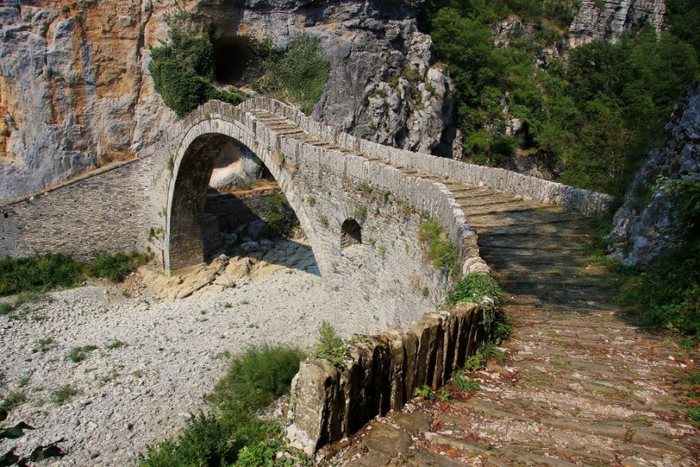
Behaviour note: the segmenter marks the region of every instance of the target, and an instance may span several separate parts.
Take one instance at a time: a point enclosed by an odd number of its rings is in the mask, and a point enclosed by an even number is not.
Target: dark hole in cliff
[[[346,248],[353,245],[362,244],[362,239],[361,228],[359,224],[353,219],[348,219],[343,222],[341,230],[341,248]]]
[[[223,84],[230,84],[238,86],[249,82],[257,69],[259,61],[255,51],[255,48],[251,41],[245,38],[237,37],[222,37],[214,41],[215,61],[215,72],[216,80]]]

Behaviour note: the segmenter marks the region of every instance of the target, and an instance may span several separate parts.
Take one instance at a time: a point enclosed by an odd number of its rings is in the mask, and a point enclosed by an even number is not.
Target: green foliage
[[[304,357],[304,353],[297,349],[285,347],[277,347],[261,346],[252,348],[232,361],[226,376],[216,384],[214,391],[208,399],[212,404],[223,412],[245,408],[254,411],[261,409],[277,398],[289,391],[292,379],[299,369],[299,363]]]
[[[455,385],[459,390],[467,392],[474,392],[478,390],[480,386],[477,380],[472,379],[460,372],[454,376],[453,381]]]
[[[447,236],[441,226],[433,220],[428,220],[419,225],[419,238],[422,243],[427,246],[426,256],[437,270],[443,271],[453,276],[459,275],[459,253],[456,247]]]
[[[14,306],[13,305],[9,303],[3,302],[4,303],[0,303],[0,316],[8,315],[14,310]]]
[[[93,351],[98,349],[98,347],[93,345],[85,345],[87,346],[75,347],[71,349],[68,355],[68,359],[75,363],[78,363],[86,359],[89,353]]]
[[[194,419],[176,441],[168,440],[154,447],[150,446],[140,465],[149,467],[234,465],[238,466],[281,465],[276,459],[276,453],[286,449],[282,427],[275,423],[261,420],[254,415],[276,398],[289,391],[291,380],[298,370],[300,361],[305,356],[301,351],[285,347],[263,347],[252,348],[232,361],[227,375],[216,385],[214,393],[206,399],[217,409],[216,413],[208,415],[201,414]]]
[[[112,255],[108,254],[101,254],[86,265],[86,272],[88,276],[95,277],[106,278],[116,282],[120,282],[129,274],[148,261],[148,254],[133,252],[129,254],[120,252]]]
[[[6,392],[0,395],[0,420],[4,419],[3,418],[3,414],[5,415],[11,410],[20,405],[26,401],[26,396],[24,392],[18,391],[12,391],[10,392]]]
[[[563,182],[620,196],[648,149],[663,141],[663,126],[675,105],[698,76],[698,45],[697,25],[700,18],[700,5],[690,0],[670,0],[671,31],[657,38],[653,28],[645,27],[626,35],[616,44],[594,41],[571,50],[567,61],[556,60],[541,69],[533,59],[543,47],[561,40],[561,32],[567,28],[577,1],[495,0],[430,0],[426,3],[422,25],[433,37],[438,58],[446,63],[456,87],[458,123],[465,137],[463,155],[477,163],[502,166],[518,154],[529,154]],[[534,34],[510,35],[507,47],[493,45],[492,24],[511,15],[518,15],[533,26]],[[522,121],[524,126],[516,138],[505,135],[508,113]]]
[[[271,193],[264,196],[264,202],[267,208],[267,212],[266,221],[278,236],[287,237],[291,226],[287,212],[289,209],[286,199],[280,190],[276,190]]]
[[[73,397],[78,394],[78,391],[68,385],[64,385],[52,392],[52,402],[56,405],[61,405]]]
[[[626,305],[639,323],[644,326],[666,329],[700,338],[700,241],[697,236],[697,229],[700,224],[700,182],[687,178],[675,180],[660,179],[659,187],[666,191],[674,207],[672,214],[673,225],[676,226],[677,246],[664,253],[658,260],[656,264],[646,270],[622,269],[625,276],[618,299],[622,304]]]
[[[323,51],[319,38],[301,34],[291,41],[286,51],[269,49],[267,58],[264,63],[264,76],[258,85],[259,89],[275,98],[289,102],[297,106],[306,114],[311,113],[322,94],[329,75],[330,65],[323,55]]]
[[[344,363],[344,359],[346,352],[346,345],[342,338],[337,333],[331,324],[324,320],[319,327],[319,342],[316,348],[314,356],[328,361],[336,367],[342,367]]]
[[[435,398],[435,393],[430,386],[426,385],[423,385],[422,387],[415,387],[413,396],[416,397],[420,397],[424,399],[434,400]]]
[[[72,287],[78,285],[83,279],[82,273],[83,269],[82,263],[61,253],[37,257],[12,259],[8,258],[0,258],[0,296],[16,294],[23,291],[44,291],[61,287]]]
[[[172,40],[169,44],[151,49],[152,60],[148,67],[153,78],[155,90],[160,94],[166,105],[175,111],[179,117],[183,117],[203,103],[211,99],[216,99],[235,104],[240,103],[243,99],[239,92],[217,89],[212,83],[214,76],[214,49],[209,34],[200,32],[196,34],[186,30],[181,24],[171,24],[170,35]]]
[[[65,288],[77,286],[87,277],[98,277],[107,278],[114,281],[119,281],[149,259],[147,254],[133,252],[129,254],[119,253],[113,255],[103,254],[98,255],[93,261],[83,262],[62,254],[53,254],[28,258],[0,258],[0,296],[16,294],[24,292],[39,293],[58,288]],[[36,298],[27,296],[27,299]],[[19,301],[16,306],[22,305]]]
[[[496,305],[500,304],[500,299],[501,289],[497,282],[489,275],[485,273],[473,273],[468,275],[458,282],[448,296],[447,303],[452,305],[462,301],[472,302],[477,304],[482,303],[485,299],[491,301]]]

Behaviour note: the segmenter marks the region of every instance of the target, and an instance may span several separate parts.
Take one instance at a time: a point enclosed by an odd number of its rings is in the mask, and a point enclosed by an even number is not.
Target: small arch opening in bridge
[[[361,227],[356,220],[352,219],[346,219],[343,223],[341,229],[341,248],[345,249],[354,245],[362,245],[362,236]]]

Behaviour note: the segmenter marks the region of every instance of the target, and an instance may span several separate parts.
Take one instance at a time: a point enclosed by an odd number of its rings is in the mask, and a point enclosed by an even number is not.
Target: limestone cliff
[[[384,143],[429,152],[439,145],[451,120],[450,82],[441,68],[433,66],[430,38],[417,32],[416,19],[422,1],[379,1],[251,0],[236,2],[225,0],[184,1],[118,0],[84,1],[54,0],[4,0],[0,8],[0,200],[23,195],[108,162],[136,157],[140,149],[154,142],[175,117],[154,91],[147,68],[150,47],[168,39],[167,15],[184,9],[199,20],[214,25],[216,39],[225,44],[239,38],[270,38],[280,47],[302,31],[320,37],[332,71],[324,94],[315,111],[315,118]],[[396,82],[395,105],[377,110],[375,89]],[[231,56],[233,66],[244,66],[239,57]],[[246,53],[240,47],[231,53]]]
[[[569,29],[568,38],[569,46],[573,47],[590,42],[595,39],[602,39],[616,41],[625,32],[647,23],[653,26],[658,35],[663,28],[666,8],[664,0],[581,0],[581,4],[576,16]]]
[[[679,107],[666,127],[667,137],[666,144],[659,149],[651,151],[647,159],[636,175],[622,206],[614,216],[612,239],[612,255],[626,265],[639,266],[643,267],[652,264],[665,249],[676,241],[679,227],[674,221],[674,202],[671,195],[658,181],[660,177],[670,180],[686,179],[700,182],[700,93],[700,85],[696,85],[689,93],[684,103]]]

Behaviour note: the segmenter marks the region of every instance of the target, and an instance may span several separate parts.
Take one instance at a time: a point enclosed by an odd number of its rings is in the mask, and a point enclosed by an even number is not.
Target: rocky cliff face
[[[581,0],[581,4],[576,16],[570,27],[568,36],[569,44],[572,47],[587,43],[595,39],[602,39],[615,41],[626,31],[646,23],[651,24],[656,30],[658,35],[661,31],[664,23],[665,11],[665,0]]]
[[[184,1],[110,0],[73,2],[66,0],[5,0],[0,7],[0,200],[27,194],[105,163],[135,157],[140,149],[156,141],[161,131],[176,118],[154,91],[148,71],[149,47],[167,40],[166,16],[182,9],[215,26],[216,39],[226,44],[241,38],[270,38],[281,47],[302,31],[320,37],[331,66],[330,80],[314,114],[318,119],[376,141],[425,152],[437,151],[442,141],[442,151],[449,153],[451,112],[450,83],[444,71],[433,63],[431,38],[417,31],[416,19],[422,0],[382,1],[249,0],[238,2],[223,0]],[[247,52],[240,47],[231,49],[231,61],[237,66],[244,66],[238,54]]]
[[[614,216],[612,239],[612,255],[626,265],[645,267],[654,263],[661,253],[677,240],[678,226],[673,222],[674,202],[671,195],[656,182],[660,176],[670,180],[688,179],[700,182],[700,92],[700,85],[696,85],[689,93],[684,104],[680,106],[667,126],[667,140],[664,147],[651,151],[646,161],[636,175],[622,206]]]

